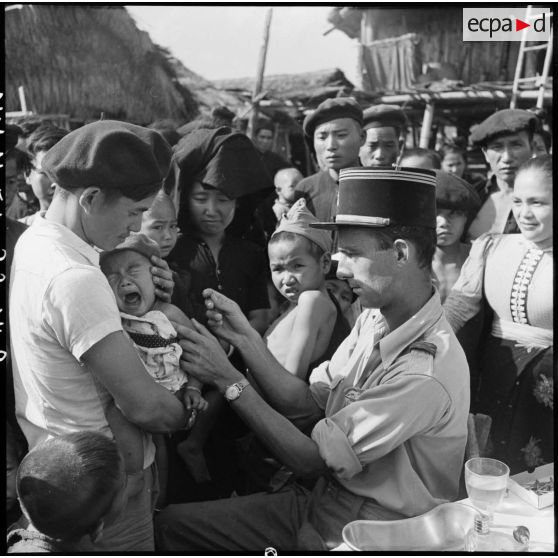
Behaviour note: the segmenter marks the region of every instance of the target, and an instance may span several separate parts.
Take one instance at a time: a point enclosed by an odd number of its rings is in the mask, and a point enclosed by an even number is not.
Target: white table
[[[493,522],[495,526],[508,526],[514,528],[520,525],[526,526],[530,532],[530,552],[554,552],[554,506],[547,507],[539,510],[529,504],[521,499],[514,493],[508,490],[501,505],[495,513]],[[337,551],[352,551],[347,545],[343,544],[332,550]],[[459,501],[464,504],[471,505],[469,499]]]
[[[519,525],[524,525],[530,530],[530,552],[553,552],[555,543],[554,532],[554,505],[539,510],[528,503],[521,499],[514,492],[508,491],[502,503],[498,508],[494,515],[494,524],[515,527]],[[467,499],[462,502],[470,504],[469,499]]]

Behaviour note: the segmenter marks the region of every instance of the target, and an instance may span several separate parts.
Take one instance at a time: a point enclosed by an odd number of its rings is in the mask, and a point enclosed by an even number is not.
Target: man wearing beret
[[[335,214],[335,210],[338,190],[338,179],[340,169],[347,167],[359,165],[358,153],[365,139],[362,123],[363,114],[360,105],[352,98],[335,98],[326,100],[319,105],[316,110],[306,116],[303,125],[304,134],[313,144],[318,162],[321,170],[299,182],[296,188],[297,197],[305,197],[308,209],[320,220],[325,221],[331,220]]]
[[[478,125],[471,135],[472,142],[481,148],[492,174],[481,194],[482,205],[475,219],[468,229],[468,238],[475,239],[485,232],[503,233],[519,233],[519,229],[511,211],[512,207],[511,195],[518,167],[533,156],[532,141],[537,125],[537,117],[529,111],[518,109],[504,109],[493,114]]]
[[[144,457],[144,470],[128,477],[128,504],[121,516],[112,524],[105,526],[103,540],[85,544],[81,551],[153,551],[152,511],[157,491],[157,481],[153,462],[155,449],[149,432],[165,432],[175,430],[187,424],[188,415],[182,402],[151,379],[129,339],[125,336],[115,298],[99,266],[99,250],[110,250],[123,241],[131,231],[139,231],[143,212],[149,208],[169,169],[172,149],[158,132],[130,124],[107,120],[89,124],[68,134],[47,152],[41,166],[55,186],[55,194],[45,216],[39,216],[19,239],[14,255],[10,296],[10,320],[13,350],[16,411],[19,422],[31,449],[48,438],[75,431],[92,430],[113,438],[103,408],[112,398],[127,419],[138,428]],[[156,279],[160,287],[168,278],[168,269]]]
[[[183,368],[206,383],[216,385],[235,410],[276,457],[298,477],[312,477],[316,482],[311,492],[298,483],[272,494],[257,494],[225,500],[169,506],[155,518],[158,549],[177,551],[261,551],[269,546],[281,551],[328,551],[342,543],[342,529],[348,522],[359,519],[391,520],[420,515],[442,503],[457,499],[466,441],[469,404],[469,379],[466,358],[444,315],[438,294],[431,282],[431,266],[436,237],[435,176],[432,170],[393,170],[356,167],[341,170],[337,211],[333,222],[312,224],[320,228],[338,230],[337,277],[347,280],[365,308],[351,332],[332,357],[313,370],[308,383],[289,373],[277,363],[233,302],[211,288],[204,292],[212,333],[232,343],[241,353],[259,390],[229,363],[216,338],[204,327],[194,323],[196,331],[183,332]]]
[[[380,104],[366,109],[363,116],[364,128],[366,132],[366,140],[360,151],[360,160],[363,165],[372,167],[387,166],[395,164],[404,145],[404,137],[407,125],[407,119],[405,113],[399,106]]]

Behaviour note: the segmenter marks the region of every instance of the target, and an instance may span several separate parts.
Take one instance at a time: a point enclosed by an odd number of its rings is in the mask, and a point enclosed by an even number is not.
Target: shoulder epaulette
[[[418,350],[426,352],[430,354],[435,357],[437,351],[437,347],[435,344],[425,341],[417,341],[409,345],[409,350]]]

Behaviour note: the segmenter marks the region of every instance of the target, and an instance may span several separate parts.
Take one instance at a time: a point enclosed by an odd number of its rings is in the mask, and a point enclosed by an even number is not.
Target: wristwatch
[[[249,384],[248,379],[242,379],[242,380],[226,387],[224,394],[225,399],[229,402],[234,401],[239,398],[242,392]]]

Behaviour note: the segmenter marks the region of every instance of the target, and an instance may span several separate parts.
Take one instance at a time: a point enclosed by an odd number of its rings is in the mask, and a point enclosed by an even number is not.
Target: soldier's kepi
[[[393,226],[415,226],[436,229],[436,175],[434,171],[426,169],[406,168],[391,169],[387,168],[352,167],[340,170],[339,179],[339,191],[336,214],[332,222],[322,222],[310,224],[313,228],[336,229],[340,226],[384,227]]]

